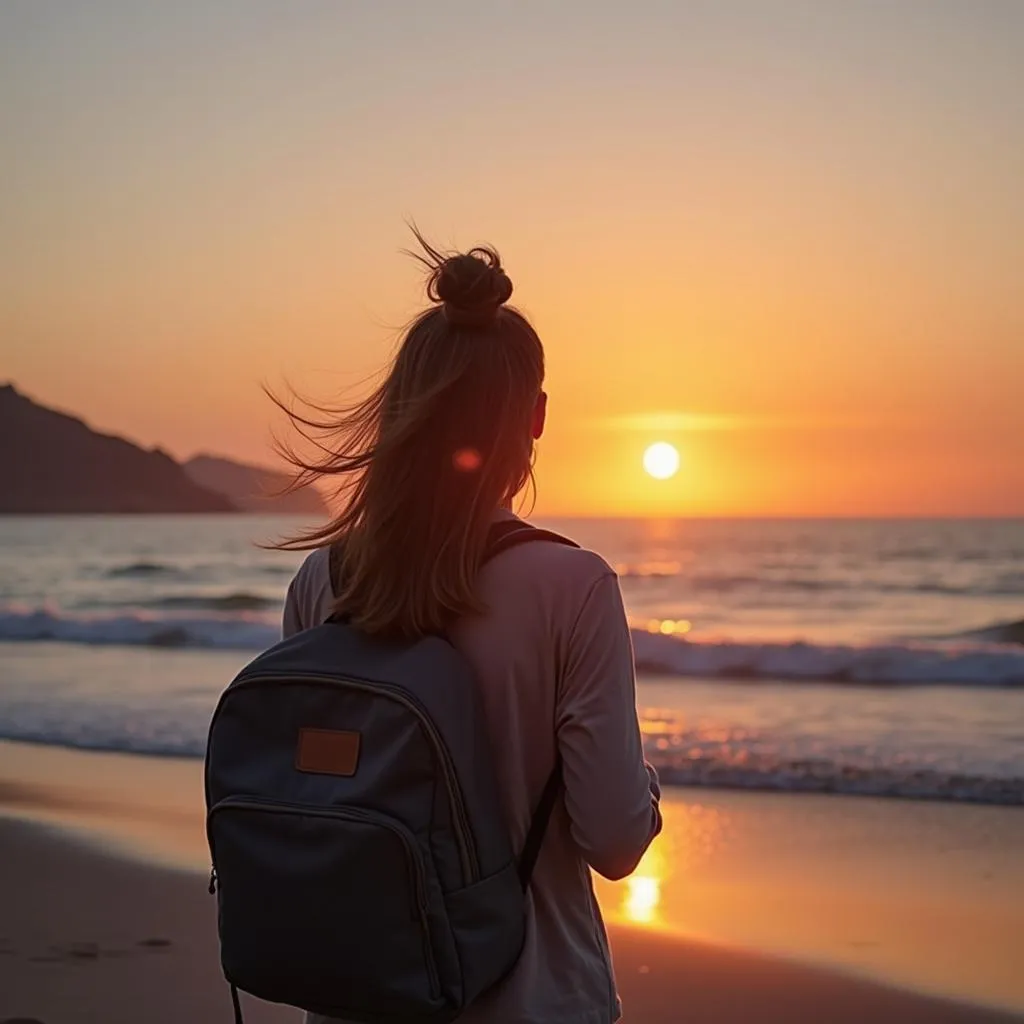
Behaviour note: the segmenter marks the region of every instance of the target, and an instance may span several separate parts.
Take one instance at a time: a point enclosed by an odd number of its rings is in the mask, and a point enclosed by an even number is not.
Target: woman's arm
[[[558,705],[557,737],[563,765],[565,797],[573,837],[590,865],[607,879],[621,879],[632,872],[661,827],[658,784],[655,770],[644,762],[636,705],[634,661],[629,631],[617,578],[609,572],[592,586],[570,635],[567,665],[561,682]]]

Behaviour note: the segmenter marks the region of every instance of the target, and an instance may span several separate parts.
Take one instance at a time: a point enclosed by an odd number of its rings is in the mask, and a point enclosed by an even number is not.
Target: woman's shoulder
[[[538,536],[535,541],[518,545],[509,552],[507,564],[535,577],[539,581],[548,581],[556,586],[586,592],[603,579],[617,580],[616,571],[600,554],[576,543],[574,539],[554,531],[544,529],[543,533],[551,536]]]
[[[556,652],[555,665],[561,665],[577,644],[599,635],[603,638],[594,650],[605,650],[612,642],[628,645],[621,594],[616,573],[601,555],[589,549],[538,537],[534,541],[519,544],[497,556],[481,575],[480,595],[486,614],[467,623],[464,638],[471,649],[477,650],[483,663],[490,664],[488,651],[504,652],[514,661],[516,648],[523,647],[522,657],[532,658],[531,649]]]
[[[299,567],[293,580],[293,584],[312,585],[314,589],[318,589],[325,582],[330,584],[330,548],[316,548],[309,552]]]
[[[331,584],[329,548],[320,548],[310,552],[299,567],[288,588],[287,603],[294,606],[294,612],[302,623],[319,622],[328,614],[330,605],[333,600],[333,592]]]

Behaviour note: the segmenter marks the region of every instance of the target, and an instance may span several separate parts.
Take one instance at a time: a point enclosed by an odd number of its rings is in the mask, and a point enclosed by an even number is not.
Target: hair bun
[[[442,303],[446,319],[454,325],[484,327],[494,322],[500,308],[511,297],[513,290],[512,282],[503,269],[497,252],[489,248],[477,247],[466,253],[448,257],[436,268],[431,285],[432,296]]]

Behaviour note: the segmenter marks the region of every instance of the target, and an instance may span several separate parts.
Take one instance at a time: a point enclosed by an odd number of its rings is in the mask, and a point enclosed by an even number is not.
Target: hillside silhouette
[[[13,514],[53,513],[206,513],[238,511],[236,505],[224,496],[197,484],[173,458],[159,449],[147,450],[123,438],[96,432],[79,418],[45,407],[22,394],[11,384],[0,386],[0,435],[5,439],[0,448],[0,513]]]
[[[321,495],[311,486],[289,493],[281,493],[290,481],[289,475],[259,466],[240,462],[217,456],[203,454],[196,456],[184,463],[184,469],[193,481],[228,498],[242,511],[257,513],[300,514],[325,517],[328,508]]]

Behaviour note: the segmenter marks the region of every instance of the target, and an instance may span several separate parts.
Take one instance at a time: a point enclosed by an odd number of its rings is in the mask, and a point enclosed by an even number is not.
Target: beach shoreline
[[[0,905],[12,908],[0,929],[0,1019],[21,1016],[41,1020],[167,1020],[230,1019],[226,992],[217,963],[213,904],[206,893],[200,762],[0,743],[0,837],[7,867],[0,880]],[[784,847],[767,848],[761,836],[788,833],[794,850],[807,844],[796,823],[806,818],[814,831],[831,830],[828,798],[669,791],[666,836],[629,882],[596,886],[609,923],[627,1021],[790,1021],[794,1020],[972,1022],[1024,1020],[1024,993],[1013,990],[1011,961],[990,981],[965,973],[940,989],[901,963],[898,946],[880,958],[864,938],[864,961],[842,957],[814,930],[792,931],[796,944],[788,949],[777,933],[712,928],[723,917],[739,918],[738,906],[771,924],[771,905],[788,902],[787,918],[812,920],[842,913],[843,865],[813,849],[784,870],[758,874],[749,866],[751,843],[769,860],[786,860]],[[1006,808],[968,808],[973,831],[981,821],[1024,828],[1024,817]],[[286,1009],[253,1004],[246,1020],[273,1022],[298,1019]],[[888,930],[913,901],[876,922]],[[878,878],[892,877],[896,860],[876,864]],[[992,917],[996,902],[979,910],[972,928]],[[880,801],[879,826],[891,831],[887,807]],[[838,821],[849,817],[849,801],[839,798]],[[976,897],[964,892],[953,913]],[[871,811],[871,801],[852,801]],[[865,902],[855,891],[851,903]]]
[[[6,909],[0,940],[0,1018],[51,1021],[171,1024],[232,1019],[228,989],[219,972],[215,935],[215,909],[196,873],[157,865],[99,848],[52,825],[0,817],[0,839],[7,867],[0,881],[0,902]],[[867,1021],[898,1024],[1012,1024],[1024,1017],[922,996],[832,972],[612,923],[610,931],[626,1022],[706,1024],[740,1022],[763,1024],[816,1020],[845,1024]],[[250,1024],[297,1024],[303,1018],[296,1010],[245,999],[245,1017]]]

